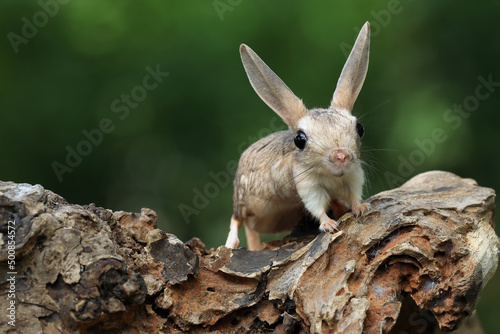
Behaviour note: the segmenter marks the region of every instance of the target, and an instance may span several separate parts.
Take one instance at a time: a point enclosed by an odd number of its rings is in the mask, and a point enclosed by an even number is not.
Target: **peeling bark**
[[[140,214],[113,211],[97,207],[68,204],[63,198],[37,185],[0,182],[0,279],[0,308],[6,311],[11,300],[15,300],[15,327],[10,326],[7,316],[0,316],[0,332],[47,333],[90,333],[107,331],[125,333],[233,332],[326,333],[433,333],[437,325],[444,331],[456,330],[473,312],[482,290],[496,270],[500,251],[500,242],[494,231],[494,191],[446,172],[429,172],[415,177],[399,188],[377,194],[368,199],[372,209],[359,219],[348,212],[340,220],[340,231],[334,234],[317,234],[314,223],[306,222],[284,239],[266,243],[262,251],[250,252],[244,249],[230,250],[223,246],[208,250],[196,237],[185,244],[172,235],[157,229],[155,211],[143,208]],[[15,242],[15,267],[9,268],[9,255],[13,255],[13,246],[9,250],[9,240]],[[10,299],[12,276],[15,281],[14,297]]]

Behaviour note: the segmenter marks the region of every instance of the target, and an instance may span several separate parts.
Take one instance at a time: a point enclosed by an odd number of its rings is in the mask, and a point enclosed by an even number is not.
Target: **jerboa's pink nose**
[[[350,154],[344,150],[338,150],[334,152],[331,154],[330,159],[333,163],[338,163],[343,164],[349,161],[351,158]]]

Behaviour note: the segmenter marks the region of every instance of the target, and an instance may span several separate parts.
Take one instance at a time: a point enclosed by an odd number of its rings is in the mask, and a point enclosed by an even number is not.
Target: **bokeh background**
[[[139,212],[142,207],[153,208],[158,214],[160,227],[186,241],[196,235],[210,248],[224,244],[231,213],[233,168],[242,150],[258,138],[285,126],[257,96],[249,85],[239,58],[238,47],[243,42],[251,46],[309,107],[327,106],[344,62],[360,27],[367,20],[371,21],[372,42],[369,72],[354,111],[366,128],[363,146],[368,178],[365,197],[396,186],[420,172],[437,169],[476,179],[480,185],[500,190],[499,120],[500,92],[500,2],[491,0],[476,3],[464,0],[430,1],[395,0],[306,2],[278,0],[274,1],[220,0],[201,1],[121,0],[48,0],[36,1],[0,0],[0,146],[2,154],[0,180],[41,184],[72,203],[87,204],[93,202],[105,208]],[[500,333],[500,277],[498,273],[487,286],[478,307],[480,317],[487,333]],[[436,130],[447,139],[430,142]],[[481,78],[492,83],[487,87],[477,88],[482,84]],[[463,115],[453,111],[465,104]]]

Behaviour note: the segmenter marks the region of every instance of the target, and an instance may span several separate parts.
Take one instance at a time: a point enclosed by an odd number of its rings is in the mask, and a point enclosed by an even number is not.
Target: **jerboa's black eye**
[[[364,134],[365,130],[363,125],[362,124],[358,122],[356,125],[356,130],[359,137],[362,138]]]
[[[294,142],[297,148],[301,149],[302,151],[305,147],[307,141],[307,137],[306,136],[303,132],[299,130],[295,136],[294,138]]]

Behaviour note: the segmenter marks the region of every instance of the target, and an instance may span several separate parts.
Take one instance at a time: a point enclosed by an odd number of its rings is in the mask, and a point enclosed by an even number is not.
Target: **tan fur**
[[[226,247],[236,248],[240,243],[236,232],[244,221],[250,250],[259,249],[259,233],[275,233],[292,229],[304,214],[308,212],[319,220],[321,231],[331,232],[338,228],[338,223],[325,213],[331,208],[342,208],[342,203],[349,204],[354,214],[359,215],[368,209],[367,205],[360,203],[364,178],[360,157],[360,139],[356,129],[357,120],[350,112],[364,80],[368,64],[369,44],[369,26],[368,21],[363,27],[343,70],[329,108],[307,110],[300,99],[295,96],[291,91],[249,47],[242,45],[240,49],[243,63],[251,84],[259,95],[288,125],[290,130],[273,133],[250,146],[241,156],[234,182],[233,213]],[[307,141],[303,151],[295,146],[294,137],[299,130],[307,136]]]

